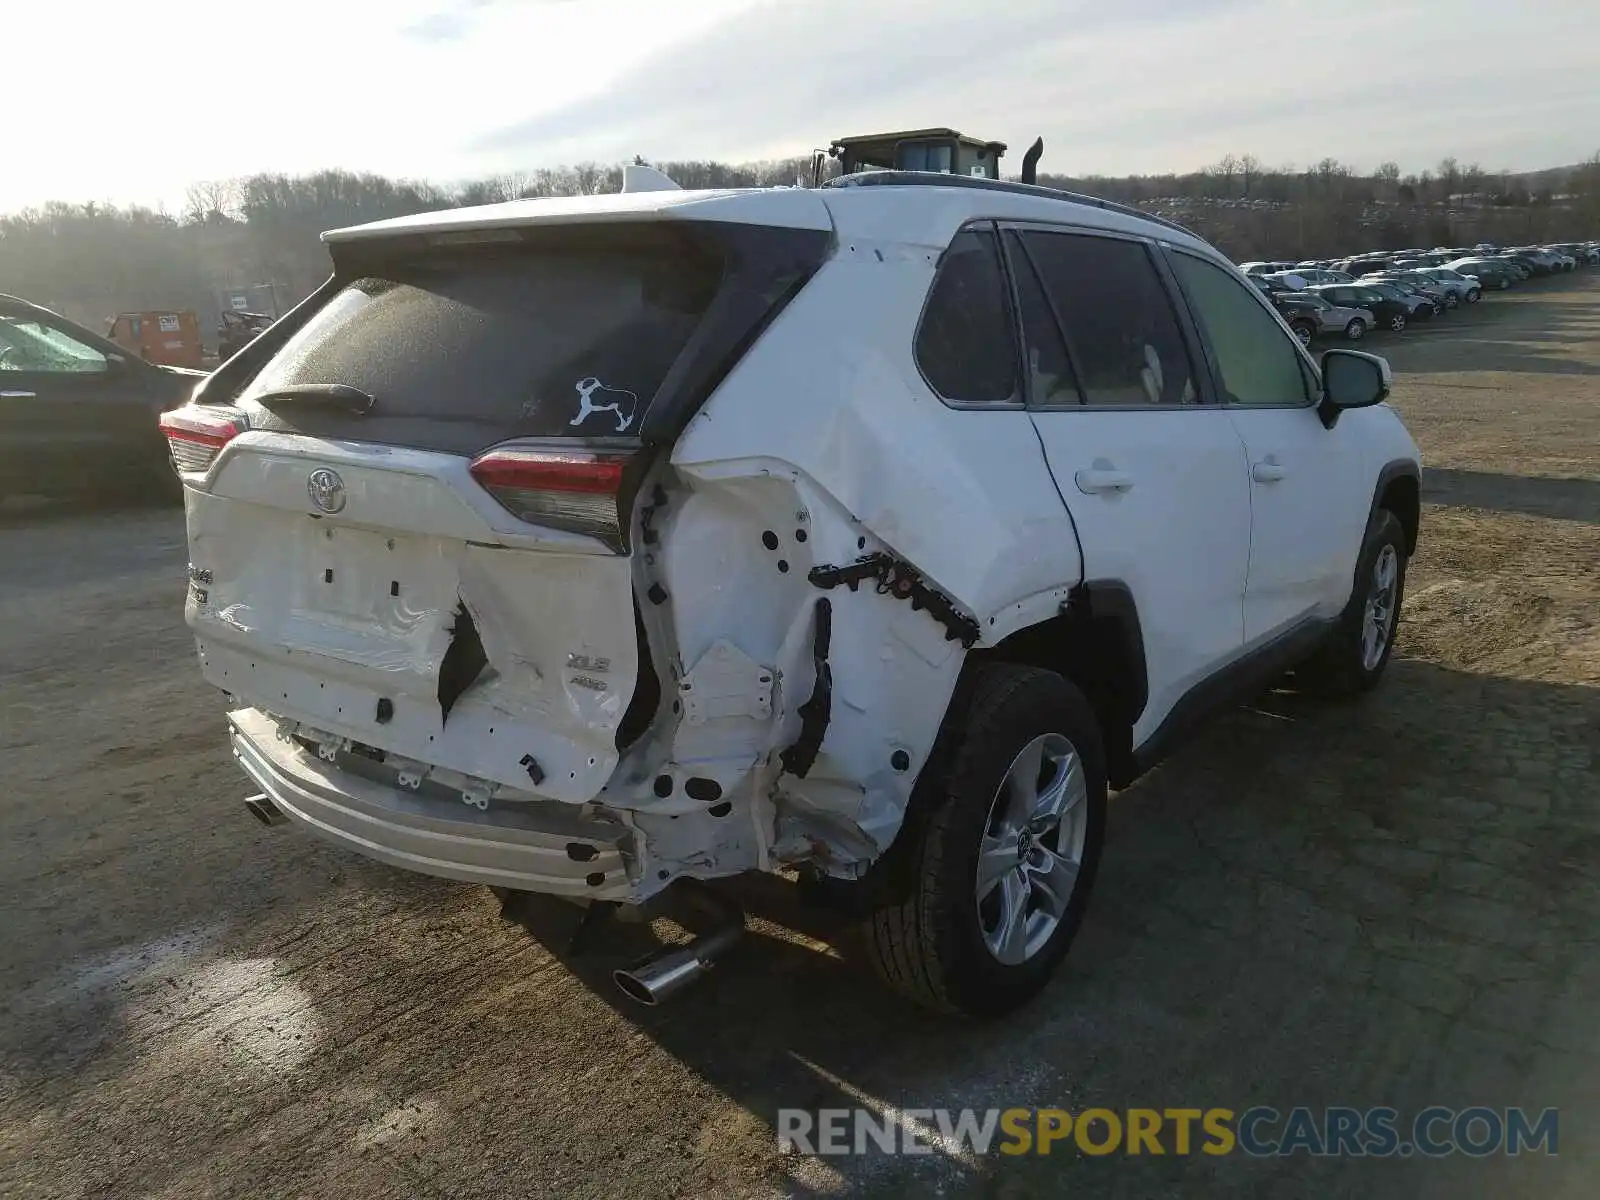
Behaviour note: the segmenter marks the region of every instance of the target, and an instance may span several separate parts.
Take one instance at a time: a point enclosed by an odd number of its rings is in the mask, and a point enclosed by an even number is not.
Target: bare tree
[[[1237,165],[1242,187],[1242,194],[1245,198],[1249,198],[1254,183],[1263,174],[1263,167],[1259,159],[1249,153],[1239,157]]]
[[[241,196],[237,182],[232,180],[216,180],[193,183],[186,190],[183,220],[191,224],[202,224],[234,219],[238,216]]]
[[[1205,174],[1221,182],[1214,194],[1224,197],[1231,197],[1233,192],[1233,180],[1239,169],[1239,161],[1231,152],[1217,163],[1203,169]]]
[[[1447,202],[1451,196],[1460,190],[1461,177],[1458,160],[1453,157],[1444,157],[1437,166],[1436,173],[1443,190],[1443,199]]]
[[[267,281],[278,284],[281,304],[293,304],[328,276],[328,259],[318,235],[328,229],[451,206],[533,196],[592,194],[620,189],[622,165],[589,162],[577,166],[529,169],[449,186],[348,171],[325,171],[299,176],[260,174],[236,181],[206,181],[188,188],[180,221],[149,210],[119,210],[108,205],[56,202],[0,219],[0,278],[7,288],[94,322],[118,310],[174,306],[213,312],[217,291]],[[1048,175],[1040,182],[1121,202],[1177,219],[1237,258],[1319,258],[1372,245],[1454,244],[1480,240],[1516,242],[1589,236],[1600,223],[1600,153],[1559,180],[1551,173],[1486,175],[1479,164],[1447,158],[1434,170],[1404,176],[1392,161],[1365,175],[1330,157],[1306,166],[1266,165],[1250,154],[1229,154],[1203,171],[1122,177]],[[810,171],[807,158],[756,163],[658,162],[656,166],[685,188],[759,187],[790,183]],[[1491,193],[1491,204],[1445,212],[1429,203],[1463,187]]]

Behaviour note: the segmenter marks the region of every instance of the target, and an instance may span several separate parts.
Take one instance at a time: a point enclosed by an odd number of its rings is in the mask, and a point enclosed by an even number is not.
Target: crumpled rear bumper
[[[279,738],[277,721],[259,709],[243,708],[228,714],[232,750],[242,769],[291,821],[344,848],[406,870],[472,883],[586,899],[628,901],[635,895],[623,855],[631,832],[620,824],[551,803],[499,806],[485,811],[452,800],[421,795],[366,778],[322,761],[295,742]]]

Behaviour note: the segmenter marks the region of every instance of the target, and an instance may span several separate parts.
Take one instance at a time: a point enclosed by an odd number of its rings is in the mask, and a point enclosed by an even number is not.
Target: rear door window
[[[1028,402],[1035,407],[1081,406],[1084,402],[1055,312],[1035,270],[1017,243],[1015,231],[1006,233],[1008,255],[1012,261],[1029,378]]]
[[[1195,403],[1198,399],[1195,375],[1171,299],[1143,242],[1095,235],[1027,229],[1015,233],[1020,274],[1024,263],[1035,272],[1060,330],[1084,403],[1090,407],[1120,407]]]
[[[703,317],[720,282],[720,263],[668,229],[575,231],[567,245],[476,247],[425,251],[387,261],[368,257],[362,272],[307,321],[239,394],[242,405],[261,399],[305,433],[328,433],[331,425],[359,424],[360,438],[444,449],[466,449],[514,436],[611,436],[635,434],[650,402]],[[371,415],[356,418],[297,405],[282,409],[268,394],[302,384],[344,384],[373,395]]]

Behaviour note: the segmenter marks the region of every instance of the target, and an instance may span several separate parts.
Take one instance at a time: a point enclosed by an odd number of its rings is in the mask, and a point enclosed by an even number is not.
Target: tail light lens
[[[619,552],[624,548],[627,517],[623,512],[625,479],[635,454],[630,451],[521,447],[505,447],[489,451],[473,461],[469,469],[474,479],[502,506],[525,522],[595,537]]]
[[[196,406],[186,406],[160,414],[159,426],[168,443],[174,468],[181,474],[202,473],[208,469],[224,445],[247,429],[244,415],[234,410],[210,410]]]

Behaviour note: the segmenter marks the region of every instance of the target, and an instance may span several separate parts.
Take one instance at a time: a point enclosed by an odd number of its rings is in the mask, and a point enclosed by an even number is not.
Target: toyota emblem
[[[307,481],[307,489],[311,500],[316,507],[326,513],[337,513],[344,508],[346,501],[346,492],[344,482],[337,472],[327,468],[319,468],[310,474]]]

